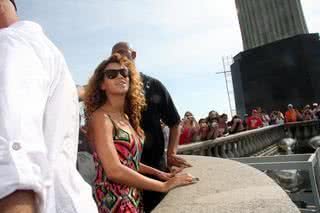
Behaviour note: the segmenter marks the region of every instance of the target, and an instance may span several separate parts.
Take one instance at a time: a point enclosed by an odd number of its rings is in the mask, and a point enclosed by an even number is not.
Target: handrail
[[[261,128],[252,130],[249,130],[235,134],[226,136],[204,141],[196,142],[189,144],[183,145],[179,145],[178,152],[189,150],[191,148],[199,148],[199,146],[204,146],[212,144],[224,143],[230,140],[237,139],[255,134],[271,129],[277,128],[278,127],[283,126],[283,124],[281,125],[274,125]]]

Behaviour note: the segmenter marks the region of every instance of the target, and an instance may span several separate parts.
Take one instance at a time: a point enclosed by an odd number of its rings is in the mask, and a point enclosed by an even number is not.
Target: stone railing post
[[[213,147],[214,151],[214,157],[218,157],[218,158],[222,156],[220,155],[219,151],[219,147],[220,146],[216,145]]]
[[[237,141],[233,141],[231,144],[232,148],[231,146],[232,150],[232,152],[235,158],[240,157],[240,153],[238,151],[238,145]]]
[[[237,142],[237,146],[239,151],[240,158],[241,157],[245,156],[244,143],[243,141],[239,139]]]

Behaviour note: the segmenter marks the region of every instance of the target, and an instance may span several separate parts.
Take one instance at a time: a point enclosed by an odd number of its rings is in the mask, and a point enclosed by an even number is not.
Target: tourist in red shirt
[[[249,130],[252,129],[256,129],[263,126],[263,123],[257,111],[257,110],[254,109],[252,112],[252,116],[251,116],[247,119],[247,123],[246,121]]]
[[[199,129],[199,126],[192,113],[188,111],[185,114],[183,119],[181,123],[181,133],[179,141],[179,145],[182,145],[192,143],[190,142],[194,141],[194,138]]]
[[[292,104],[289,104],[288,106],[288,110],[285,114],[285,122],[296,122],[297,120],[297,116],[298,118],[297,113],[298,115],[297,111],[297,110],[294,109]]]

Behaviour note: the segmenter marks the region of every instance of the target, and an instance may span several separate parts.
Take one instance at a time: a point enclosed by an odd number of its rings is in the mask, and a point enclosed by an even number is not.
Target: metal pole
[[[232,118],[233,114],[232,109],[230,96],[228,84],[227,79],[227,73],[226,68],[225,61],[224,57],[222,57],[222,61],[224,70],[223,74],[224,73],[225,80],[227,92],[229,105],[229,108],[231,116]]]

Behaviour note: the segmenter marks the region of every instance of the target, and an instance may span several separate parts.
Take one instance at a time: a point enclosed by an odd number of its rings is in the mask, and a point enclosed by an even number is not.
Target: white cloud
[[[158,31],[162,32],[169,35],[160,41],[149,40],[144,38],[138,41],[137,49],[145,45],[144,52],[140,53],[139,63],[143,68],[156,67],[182,66],[186,67],[198,64],[206,65],[211,69],[206,72],[214,70],[222,70],[221,59],[222,56],[237,54],[242,48],[241,36],[237,19],[235,6],[233,0],[226,0],[223,4],[218,0],[201,0],[197,1],[193,0],[178,0],[174,1],[166,0],[161,1],[153,1],[148,7],[153,15],[144,20],[139,20],[142,25],[150,26],[152,25],[157,27]],[[183,73],[194,73],[199,70],[185,69],[181,69]]]

